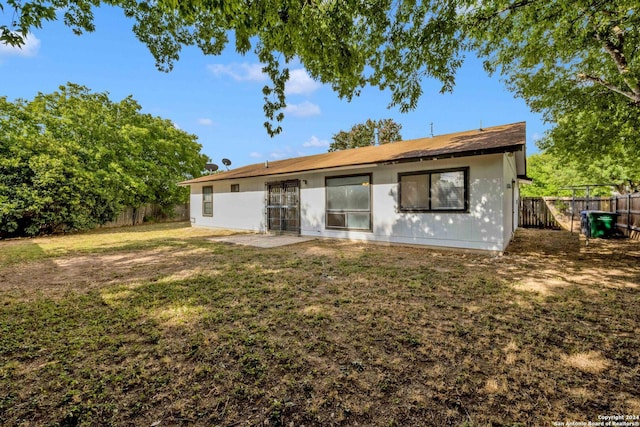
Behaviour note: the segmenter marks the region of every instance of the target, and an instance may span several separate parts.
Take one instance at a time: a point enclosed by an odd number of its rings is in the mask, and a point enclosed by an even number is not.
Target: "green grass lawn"
[[[598,421],[598,415],[640,415],[640,287],[640,242],[592,240],[589,248],[581,246],[577,236],[562,232],[521,231],[508,254],[498,258],[477,254],[321,240],[273,249],[259,249],[209,241],[217,232],[190,228],[185,224],[165,224],[56,237],[0,242],[0,402],[0,425],[203,425],[272,426],[369,425],[380,426],[439,425],[551,425],[556,421]]]

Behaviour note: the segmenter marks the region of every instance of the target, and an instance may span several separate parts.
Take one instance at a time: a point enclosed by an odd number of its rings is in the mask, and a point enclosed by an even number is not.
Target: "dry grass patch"
[[[563,355],[562,359],[564,363],[571,367],[587,373],[596,374],[602,373],[611,365],[609,361],[604,358],[598,351],[590,351],[568,355]]]
[[[163,223],[132,227],[110,228],[69,235],[39,237],[35,238],[23,238],[0,241],[0,267],[45,258],[57,258],[70,255],[77,256],[83,254],[96,254],[121,250],[125,252],[138,249],[151,248],[165,248],[177,245],[186,245],[190,239],[198,239],[206,237],[229,235],[230,231],[193,228],[187,223]]]
[[[15,265],[0,267],[0,275],[10,278],[11,286],[0,286],[0,425],[195,425],[282,426],[369,425],[547,425],[560,419],[595,420],[598,414],[636,413],[640,360],[637,247],[624,241],[607,242],[609,254],[582,247],[578,238],[569,234],[521,231],[505,257],[332,241],[317,241],[266,250],[209,242],[208,235],[179,237],[178,228],[166,239],[139,240],[133,247],[112,240],[110,249],[74,249],[75,239],[56,256],[50,254],[22,265],[23,275],[15,276]],[[538,269],[564,283],[541,291],[521,289],[518,284],[538,277]],[[591,277],[591,281],[571,280],[572,270]],[[81,273],[75,278],[59,266],[72,265]],[[78,254],[86,265],[69,262]]]

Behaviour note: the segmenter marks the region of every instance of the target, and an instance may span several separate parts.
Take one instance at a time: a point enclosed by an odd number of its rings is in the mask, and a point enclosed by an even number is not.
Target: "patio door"
[[[300,189],[299,180],[268,184],[267,199],[267,222],[269,231],[300,233]]]

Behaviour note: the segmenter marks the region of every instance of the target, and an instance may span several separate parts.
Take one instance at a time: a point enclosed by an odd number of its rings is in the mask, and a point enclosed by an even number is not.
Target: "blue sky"
[[[392,118],[402,125],[403,140],[429,136],[431,122],[436,135],[490,126],[523,121],[527,121],[527,154],[536,152],[535,142],[547,128],[539,114],[532,113],[523,100],[514,98],[496,76],[489,78],[476,58],[469,57],[460,71],[452,94],[440,94],[437,81],[423,81],[423,95],[416,110],[403,114],[397,109],[387,109],[390,93],[374,88],[366,88],[359,97],[349,102],[342,100],[327,86],[312,81],[300,65],[291,67],[292,78],[287,87],[287,110],[282,133],[274,138],[268,136],[263,126],[264,121],[262,88],[268,81],[260,71],[261,67],[254,55],[241,56],[229,48],[220,56],[205,56],[196,48],[184,49],[170,74],[157,71],[152,56],[144,45],[136,39],[131,30],[133,22],[125,17],[119,9],[101,7],[95,11],[96,32],[76,36],[60,22],[47,23],[31,35],[26,46],[20,51],[0,45],[0,79],[3,88],[0,96],[30,99],[39,92],[50,93],[67,82],[82,84],[97,92],[109,91],[111,99],[116,101],[130,95],[141,104],[144,112],[170,119],[181,129],[198,136],[203,152],[219,164],[223,157],[231,159],[234,167],[264,161],[326,152],[332,135],[368,119]]]

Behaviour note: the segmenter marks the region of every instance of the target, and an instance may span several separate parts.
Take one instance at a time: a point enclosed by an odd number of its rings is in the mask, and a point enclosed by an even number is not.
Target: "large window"
[[[365,175],[338,177],[326,178],[326,228],[336,229],[371,230],[371,175]]]
[[[468,168],[415,172],[399,174],[399,206],[401,211],[414,212],[434,211],[467,212],[469,208],[469,201]]]
[[[203,216],[213,216],[213,186],[204,186],[202,189],[202,212]]]

